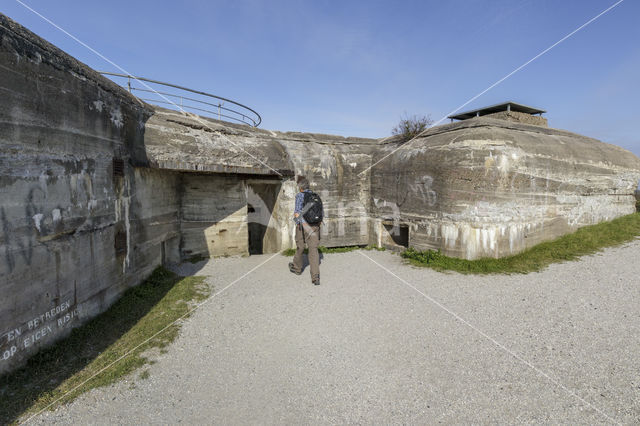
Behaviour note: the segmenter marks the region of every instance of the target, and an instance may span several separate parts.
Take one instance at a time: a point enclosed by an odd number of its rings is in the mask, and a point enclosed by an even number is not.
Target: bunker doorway
[[[407,224],[398,223],[391,221],[384,221],[383,226],[386,231],[386,235],[384,235],[382,241],[384,246],[391,248],[400,249],[408,248],[409,244],[409,228]]]
[[[248,246],[250,255],[266,253],[278,251],[277,237],[279,234],[278,224],[279,222],[274,214],[274,210],[281,185],[280,181],[261,182],[251,181],[247,183],[247,211],[248,233]]]

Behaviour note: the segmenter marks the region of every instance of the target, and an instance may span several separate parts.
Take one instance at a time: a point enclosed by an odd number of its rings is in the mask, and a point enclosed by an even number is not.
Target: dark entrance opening
[[[247,206],[248,238],[249,254],[263,254],[264,250],[265,239],[268,238],[267,232],[272,216],[273,211],[281,185],[280,183],[270,183],[252,182],[247,184]]]
[[[385,223],[384,226],[391,238],[394,244],[407,248],[409,244],[409,229],[408,225],[400,224],[395,224]]]

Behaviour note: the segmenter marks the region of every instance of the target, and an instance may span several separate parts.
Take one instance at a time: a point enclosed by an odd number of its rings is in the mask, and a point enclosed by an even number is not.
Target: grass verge
[[[187,259],[187,261],[193,264],[199,263],[200,262],[204,260],[208,260],[210,258],[204,256],[200,254],[196,254],[198,255],[191,256],[191,257]]]
[[[640,213],[634,213],[611,221],[589,226],[582,227],[575,232],[561,237],[555,240],[542,243],[530,248],[523,252],[512,256],[501,258],[485,258],[474,260],[467,260],[445,256],[438,251],[429,250],[425,251],[418,251],[412,248],[406,250],[400,255],[413,265],[427,267],[441,271],[454,271],[466,274],[486,274],[499,273],[503,274],[518,273],[526,273],[540,270],[552,263],[574,260],[581,256],[595,253],[604,248],[613,246],[628,242],[640,236]]]
[[[373,246],[370,245],[366,246],[356,246],[334,247],[328,248],[323,246],[319,246],[318,249],[319,252],[324,254],[335,253],[343,253],[361,249],[366,250],[372,250],[383,251],[386,249],[382,247]],[[294,256],[296,252],[296,248],[291,248],[284,250],[281,254],[285,256]],[[305,248],[304,253],[308,255],[308,249]]]
[[[125,292],[122,297],[105,312],[72,331],[70,336],[31,357],[26,366],[0,378],[0,424],[9,424],[41,410],[54,401],[62,397],[52,408],[71,401],[90,389],[111,384],[151,361],[144,356],[143,352],[152,348],[163,348],[177,337],[180,325],[175,324],[75,390],[71,390],[188,312],[190,305],[207,297],[211,293],[203,277],[181,277],[163,268],[157,268],[145,282]],[[149,373],[145,370],[140,377],[145,379]]]

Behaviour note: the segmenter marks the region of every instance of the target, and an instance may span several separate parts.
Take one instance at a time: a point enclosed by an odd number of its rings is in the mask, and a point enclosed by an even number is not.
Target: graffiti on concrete
[[[68,300],[30,319],[20,326],[13,328],[0,337],[0,361],[8,361],[18,353],[31,347],[46,339],[49,340],[58,334],[74,321],[79,316],[79,309],[72,305],[72,301]]]

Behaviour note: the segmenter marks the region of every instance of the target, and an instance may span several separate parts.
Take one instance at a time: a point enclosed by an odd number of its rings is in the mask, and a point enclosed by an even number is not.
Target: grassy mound
[[[552,263],[574,260],[584,255],[592,254],[604,248],[628,242],[640,236],[640,213],[634,213],[611,221],[589,226],[582,227],[573,233],[565,235],[555,240],[542,243],[530,248],[523,252],[512,256],[501,258],[485,258],[474,260],[468,260],[450,257],[444,255],[438,251],[428,250],[424,252],[409,248],[400,255],[414,265],[428,267],[441,271],[454,271],[466,274],[517,273],[526,273],[540,270]]]

